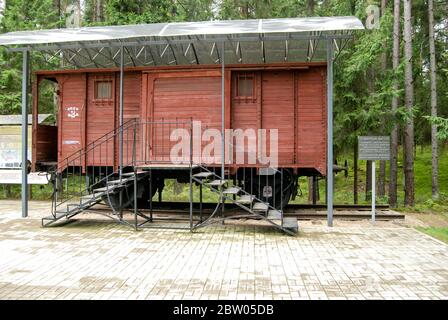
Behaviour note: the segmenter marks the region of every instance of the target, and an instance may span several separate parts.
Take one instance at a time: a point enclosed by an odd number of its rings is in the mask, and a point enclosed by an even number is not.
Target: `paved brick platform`
[[[214,226],[195,232],[149,229],[136,232],[127,227],[98,219],[81,220],[61,227],[41,228],[39,218],[48,214],[49,204],[44,202],[30,202],[30,218],[20,219],[20,201],[0,201],[0,299],[7,299],[389,299],[448,299],[448,246],[413,229],[390,223],[379,223],[372,227],[368,222],[337,222],[332,230],[325,226],[325,222],[299,222],[300,234],[295,237],[283,235],[271,229],[258,226]]]

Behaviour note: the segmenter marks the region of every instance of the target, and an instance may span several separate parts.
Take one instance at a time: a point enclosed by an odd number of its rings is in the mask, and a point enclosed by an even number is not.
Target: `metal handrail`
[[[68,162],[68,160],[76,155],[79,155],[79,153],[84,153],[88,152],[91,148],[89,149],[90,146],[94,146],[98,141],[111,134],[114,133],[112,137],[116,136],[117,133],[115,131],[126,127],[130,124],[133,124],[138,120],[134,118],[127,121],[121,126],[110,131],[93,141],[86,145],[85,147],[78,150],[74,152],[65,158],[59,161],[57,165],[56,166],[56,170],[59,170],[59,163]],[[78,157],[74,158],[77,159],[77,158]]]
[[[115,128],[94,141],[88,144],[86,148],[77,151],[68,157],[60,161],[52,175],[54,181],[53,185],[54,189],[52,196],[52,213],[55,217],[60,206],[77,197],[81,197],[84,195],[89,193],[95,186],[103,184],[106,180],[106,188],[109,188],[108,183],[109,178],[115,174],[113,171],[110,173],[105,172],[105,176],[98,181],[84,188],[82,187],[83,169],[83,160],[87,168],[87,157],[98,148],[102,148],[106,143],[106,162],[108,157],[108,143],[116,137],[120,133],[131,128],[135,128],[137,122],[136,119],[131,119],[118,128]],[[73,167],[72,176],[75,176],[75,166],[79,169],[77,191],[72,190],[64,194],[63,175],[65,171],[67,180],[65,188],[70,189],[69,183],[70,167]],[[112,148],[112,156],[115,152],[115,144]],[[100,163],[103,162],[100,151]],[[58,197],[60,191],[62,194],[60,200]],[[67,213],[69,210],[69,205],[67,205]],[[95,161],[94,152],[93,154],[93,161]],[[102,172],[100,170],[100,177]],[[125,165],[128,166],[129,162]]]
[[[117,173],[113,169],[110,171],[110,157],[115,157],[116,145],[109,146],[110,141],[114,141],[115,137],[122,134],[123,139],[126,139],[126,147],[123,151],[122,157],[126,159],[121,167],[136,166],[142,162],[153,162],[151,158],[152,154],[141,154],[139,159],[137,148],[137,130],[141,129],[140,134],[141,143],[143,135],[145,126],[149,128],[162,128],[162,138],[165,139],[165,125],[189,125],[190,135],[192,140],[192,120],[160,121],[140,121],[137,119],[131,119],[123,124],[123,125],[108,132],[86,146],[86,147],[75,152],[57,163],[56,168],[52,173],[54,190],[52,197],[52,212],[54,217],[61,206],[74,198],[83,196],[90,193],[97,186],[102,186],[106,181],[106,193],[109,198],[109,179]],[[85,176],[86,184],[84,186],[84,176],[85,170],[89,171],[89,168],[93,172],[93,183],[87,183],[87,175]],[[142,147],[147,147],[152,148],[152,141],[148,140]],[[192,154],[190,149],[190,158],[189,164],[192,168]],[[92,167],[87,165],[92,160]],[[190,148],[192,147],[192,141],[190,141]],[[95,177],[100,178],[95,182]],[[163,153],[162,157],[167,157]],[[63,179],[66,178],[65,185]],[[162,152],[166,151],[162,148]],[[157,153],[156,156],[160,157]]]

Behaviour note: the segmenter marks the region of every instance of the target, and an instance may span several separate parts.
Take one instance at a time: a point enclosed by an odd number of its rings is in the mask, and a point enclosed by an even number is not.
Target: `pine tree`
[[[389,204],[394,209],[397,205],[397,195],[398,151],[398,127],[396,113],[397,115],[398,103],[398,98],[395,92],[392,98],[392,114],[394,118],[391,134],[391,147],[390,170],[389,193]],[[400,0],[394,0],[394,11],[393,34],[393,53],[392,66],[394,71],[397,71],[399,65],[400,55]],[[396,93],[398,89],[398,82],[397,77],[394,77],[393,84],[393,89]]]
[[[59,27],[61,20],[55,8],[55,4],[53,0],[15,0],[13,1],[7,1],[5,6],[3,18],[0,23],[1,32],[6,32],[24,30],[31,30],[52,28]],[[21,87],[21,79],[22,59],[21,54],[11,53],[2,48],[0,50],[0,86],[1,90],[0,99],[0,114],[15,114],[20,113],[21,107],[21,91],[17,89]],[[31,69],[41,69],[43,65],[41,54],[34,53],[31,60],[32,64]]]
[[[405,205],[414,206],[414,117],[413,113],[414,101],[414,89],[412,63],[413,63],[412,30],[412,19],[411,10],[412,5],[411,0],[404,0],[404,26],[403,31],[404,47],[405,69],[405,76],[404,80],[405,92],[405,105],[409,115],[404,130],[404,165],[405,187]]]
[[[435,44],[434,35],[434,21],[433,2],[432,0],[428,0],[429,43],[430,55],[430,69],[431,91],[431,117],[437,117],[437,92],[436,69]],[[434,123],[431,126],[432,164],[432,195],[433,199],[437,199],[439,197],[438,176],[438,150],[437,127]]]

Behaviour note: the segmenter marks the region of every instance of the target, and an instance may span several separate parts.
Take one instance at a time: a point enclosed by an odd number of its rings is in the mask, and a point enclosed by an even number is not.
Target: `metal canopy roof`
[[[43,52],[46,62],[62,59],[64,67],[109,67],[118,66],[120,49],[123,45],[126,52],[125,65],[138,66],[188,64],[212,64],[220,62],[220,48],[217,43],[226,42],[225,53],[225,63],[254,63],[281,62],[326,61],[326,39],[332,39],[336,53],[344,46],[353,30],[365,29],[357,17],[311,17],[302,18],[239,20],[144,24],[134,25],[90,27],[72,29],[60,29],[12,32],[0,35],[0,45],[7,46],[13,51],[28,49]]]

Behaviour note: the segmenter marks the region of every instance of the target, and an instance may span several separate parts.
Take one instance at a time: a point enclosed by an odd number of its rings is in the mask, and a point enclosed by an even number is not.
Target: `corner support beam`
[[[328,37],[327,42],[327,223],[329,227],[333,227],[333,188],[334,184],[333,163],[333,39]]]
[[[22,211],[22,217],[24,218],[28,216],[28,150],[28,101],[29,69],[29,51],[24,49],[23,53],[22,76],[22,165],[22,185],[21,189]]]
[[[123,130],[122,125],[123,127],[124,104],[124,95],[123,97],[124,89],[124,48],[122,45],[120,48],[120,68],[119,91],[119,131],[119,174],[120,180],[122,179],[123,167]]]

